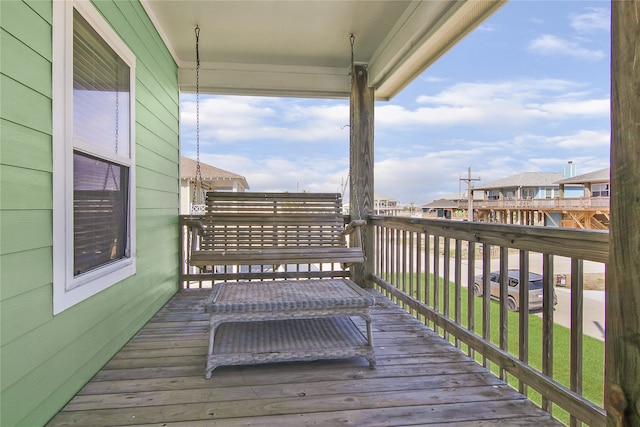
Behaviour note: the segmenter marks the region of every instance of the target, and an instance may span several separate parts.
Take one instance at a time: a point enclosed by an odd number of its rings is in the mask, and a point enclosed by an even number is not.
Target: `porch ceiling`
[[[377,99],[390,99],[458,41],[504,4],[506,0],[445,1],[433,0],[415,1],[393,0],[365,1],[320,1],[316,0],[268,1],[140,0],[169,48],[179,68],[180,90],[190,92],[195,91],[195,25],[200,26],[200,90],[205,93],[342,98],[349,96],[350,34],[355,34],[355,61],[369,66],[369,84],[375,88]]]

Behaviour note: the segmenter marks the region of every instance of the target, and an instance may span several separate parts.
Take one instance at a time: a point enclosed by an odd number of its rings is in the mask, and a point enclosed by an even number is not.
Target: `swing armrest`
[[[343,232],[343,240],[345,236],[346,236],[351,234],[355,232],[356,234],[356,247],[363,247],[362,239],[362,235],[361,228],[367,224],[367,220],[354,220],[347,224]]]
[[[366,220],[354,220],[345,226],[344,235],[348,235],[356,231],[361,227],[366,225],[367,224]]]

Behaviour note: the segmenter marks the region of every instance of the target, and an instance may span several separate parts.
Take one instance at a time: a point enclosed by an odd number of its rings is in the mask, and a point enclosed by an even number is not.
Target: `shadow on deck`
[[[48,425],[53,426],[77,425],[82,426],[144,425],[165,426],[261,426],[344,425],[367,426],[439,425],[464,426],[502,425],[515,426],[555,426],[560,424],[521,395],[380,294],[376,293],[376,304],[372,312],[373,338],[376,349],[377,368],[371,371],[366,360],[357,358],[342,360],[299,363],[286,363],[239,367],[222,367],[215,370],[210,381],[203,376],[206,358],[208,316],[202,310],[209,290],[185,290],[178,293],[78,394]]]

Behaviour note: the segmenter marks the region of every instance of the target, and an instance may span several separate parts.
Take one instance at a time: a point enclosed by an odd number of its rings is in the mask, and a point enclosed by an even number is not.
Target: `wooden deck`
[[[208,317],[202,310],[209,290],[186,290],[178,293],[78,394],[48,425],[105,426],[123,425],[134,426],[291,426],[314,425],[395,426],[420,425],[475,426],[552,426],[561,425],[495,376],[467,357],[390,301],[376,293],[376,307],[372,310],[373,337],[376,348],[377,368],[371,371],[365,359],[275,364],[240,367],[224,367],[216,369],[211,380],[204,380]]]

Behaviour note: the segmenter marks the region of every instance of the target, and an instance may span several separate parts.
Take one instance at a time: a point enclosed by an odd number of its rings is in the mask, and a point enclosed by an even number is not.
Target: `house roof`
[[[563,173],[547,172],[524,172],[519,174],[511,176],[487,183],[483,185],[478,185],[474,187],[474,190],[486,190],[506,188],[521,187],[557,186],[558,180],[563,179]]]
[[[207,163],[200,162],[200,168],[203,181],[239,181],[244,188],[245,189],[249,189],[249,185],[244,176],[206,164]],[[197,163],[195,160],[181,156],[180,159],[180,179],[194,179],[196,175]]]
[[[438,209],[451,209],[458,208],[458,203],[454,201],[443,198],[440,198],[422,206],[423,208]]]
[[[182,91],[195,92],[196,73],[195,26],[199,25],[200,89],[204,93],[340,98],[348,98],[350,93],[350,67],[351,57],[350,34],[354,35],[354,63],[368,65],[369,86],[374,87],[377,99],[389,99],[419,75],[455,44],[505,4],[506,0],[482,1],[421,0],[335,1],[316,0],[296,1],[266,0],[262,1],[140,0],[143,6],[169,50],[179,68],[178,81]]]
[[[453,201],[467,200],[468,198],[467,190],[464,190],[464,191],[452,193],[442,196],[441,199],[443,199]],[[476,187],[472,188],[472,192],[474,200],[481,200],[484,198],[482,193],[480,191],[476,192]],[[478,193],[480,194],[475,194]]]
[[[610,168],[602,169],[583,174],[568,178],[562,179],[556,182],[558,184],[579,184],[595,182],[610,182]]]

